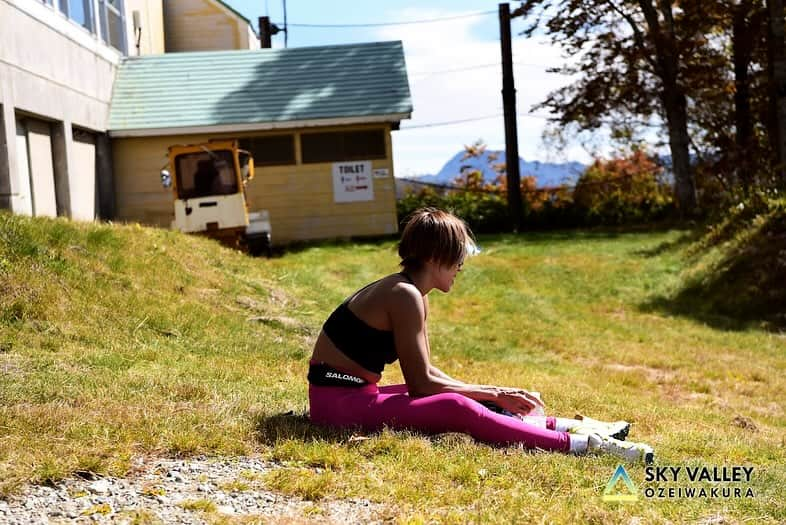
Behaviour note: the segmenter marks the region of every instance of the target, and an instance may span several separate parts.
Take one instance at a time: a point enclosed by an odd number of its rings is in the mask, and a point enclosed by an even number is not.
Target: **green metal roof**
[[[152,135],[161,129],[263,124],[278,124],[280,128],[287,122],[327,119],[352,119],[411,113],[412,106],[402,45],[400,41],[345,45],[240,51],[196,52],[125,58],[119,67],[114,87],[108,129],[114,133],[150,131]]]

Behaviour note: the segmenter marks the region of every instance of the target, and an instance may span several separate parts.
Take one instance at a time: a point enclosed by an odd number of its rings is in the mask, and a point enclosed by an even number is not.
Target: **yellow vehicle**
[[[238,148],[237,140],[226,140],[193,145],[174,145],[170,147],[168,168],[161,171],[162,184],[173,191],[175,216],[172,227],[183,232],[203,234],[234,247],[244,247],[252,254],[269,253],[271,248],[271,232],[268,211],[248,212],[245,186],[254,177],[254,165],[252,156],[247,152]]]

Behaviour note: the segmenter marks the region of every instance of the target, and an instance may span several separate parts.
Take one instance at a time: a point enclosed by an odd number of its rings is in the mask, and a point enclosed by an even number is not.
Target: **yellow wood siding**
[[[129,36],[129,56],[137,56],[132,11],[139,11],[141,26],[140,55],[161,54],[165,53],[164,21],[163,6],[161,0],[126,0],[125,4],[127,16],[126,20],[127,32]]]
[[[115,183],[117,220],[135,222],[169,228],[174,217],[172,192],[163,188],[160,181],[160,171],[168,161],[168,145],[183,142],[182,138],[171,141],[160,138],[136,138],[113,140],[113,168]]]
[[[165,0],[164,9],[166,48],[166,52],[250,49],[247,40],[247,23],[211,0]]]
[[[374,201],[337,203],[333,199],[332,163],[301,164],[299,132],[295,132],[295,151],[298,165],[256,167],[256,178],[247,185],[248,206],[250,211],[265,209],[269,210],[274,244],[278,244],[301,240],[394,234],[398,229],[395,200],[395,188],[391,150],[390,127],[385,124],[386,158],[371,161],[373,169],[388,169],[386,178],[373,178]],[[274,135],[282,133],[278,131],[269,133],[249,133],[140,138],[121,138],[113,140],[114,171],[117,196],[116,200],[119,220],[169,227],[174,216],[171,191],[161,188],[159,173],[166,160],[167,148],[173,144],[194,144],[214,139]],[[345,131],[367,129],[379,129],[379,125],[323,128],[318,131]]]

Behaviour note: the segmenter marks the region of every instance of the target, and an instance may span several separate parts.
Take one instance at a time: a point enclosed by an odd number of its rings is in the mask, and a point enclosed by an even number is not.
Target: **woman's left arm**
[[[439,377],[443,379],[451,382],[457,385],[462,385],[467,384],[450,376],[433,365],[429,364],[430,372],[433,376]]]
[[[458,387],[467,387],[472,385],[456,379],[450,376],[432,364],[429,359],[429,371],[432,376],[441,378],[446,383]],[[525,395],[529,397],[533,395],[529,391],[517,388],[501,387],[493,385],[477,385],[482,388],[486,389]],[[429,356],[431,355],[430,348],[430,341],[427,330],[427,323],[424,323],[423,329],[426,336],[426,344]],[[424,321],[428,316],[429,306],[428,297],[424,297],[425,316]],[[536,396],[536,399],[540,400],[539,396]],[[541,407],[543,406],[541,401]]]
[[[485,389],[494,390],[502,392],[507,392],[513,394],[522,394],[530,397],[534,397],[541,402],[541,409],[545,406],[540,399],[539,395],[536,395],[529,391],[523,389],[506,387],[502,387],[494,385],[476,385]],[[431,375],[433,376],[442,378],[444,382],[453,386],[466,387],[471,385],[454,378],[445,373],[433,365],[429,365]]]
[[[429,366],[428,364],[429,373],[434,377],[441,378],[444,382],[453,386],[463,387],[470,386],[469,384],[452,377],[432,364],[430,361],[431,352],[430,347],[430,339],[428,335],[428,331],[427,322],[429,310],[429,303],[428,296],[423,296],[423,303],[425,312],[423,329],[425,336],[425,342],[429,357]],[[493,385],[479,385],[485,388],[502,391],[506,391],[518,393],[525,393],[529,395],[529,392],[523,389],[501,387]]]
[[[433,377],[438,377],[451,383],[455,386],[467,385],[464,382],[457,380],[430,363],[431,350],[430,349],[430,340],[428,334],[427,322],[429,310],[429,301],[428,296],[424,296],[423,298],[424,312],[425,310],[423,330],[425,335],[425,342],[429,357],[429,372]]]

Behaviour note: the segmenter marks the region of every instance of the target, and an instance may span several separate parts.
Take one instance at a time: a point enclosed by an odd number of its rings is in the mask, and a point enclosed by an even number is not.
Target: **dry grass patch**
[[[387,431],[372,434],[318,428],[308,423],[305,376],[311,343],[328,313],[348,294],[385,273],[397,270],[393,242],[321,244],[303,248],[272,259],[252,259],[201,238],[134,226],[104,226],[0,215],[0,291],[0,342],[0,491],[15,492],[22,483],[54,481],[81,470],[118,475],[132,472],[134,456],[209,454],[223,456],[256,453],[282,467],[259,479],[238,478],[236,488],[259,486],[315,501],[313,508],[328,509],[331,501],[362,498],[393,508],[383,518],[402,523],[529,523],[693,523],[719,514],[730,520],[776,523],[786,519],[780,496],[786,477],[779,467],[786,463],[786,421],[780,401],[786,388],[786,355],[783,337],[751,326],[731,331],[651,308],[652,298],[667,296],[680,288],[686,263],[681,232],[605,235],[594,232],[481,237],[482,254],[469,260],[452,293],[431,295],[430,329],[434,364],[460,379],[539,389],[553,413],[633,421],[632,439],[652,442],[663,465],[756,465],[755,500],[644,500],[628,505],[608,505],[599,498],[618,462],[612,458],[568,456],[489,447],[457,435],[429,436]],[[641,490],[645,485],[643,467],[630,465],[629,475]],[[317,522],[330,514],[306,510],[302,522]],[[382,380],[386,384],[403,382],[394,366]],[[208,522],[230,522],[236,519],[207,512]]]

